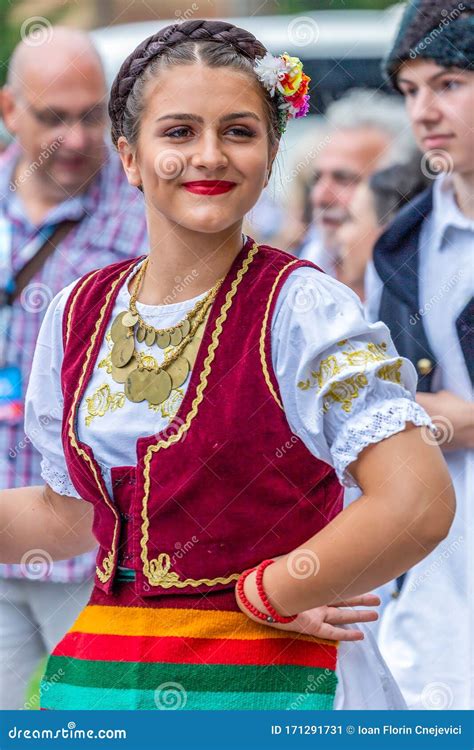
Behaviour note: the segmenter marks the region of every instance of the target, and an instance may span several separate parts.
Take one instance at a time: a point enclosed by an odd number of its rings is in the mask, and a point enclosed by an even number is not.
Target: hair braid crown
[[[112,138],[115,144],[122,133],[123,116],[128,98],[135,82],[149,64],[167,48],[189,40],[222,42],[231,45],[241,53],[251,59],[264,55],[267,51],[264,45],[248,31],[225,21],[221,21],[202,19],[196,19],[170,24],[141,42],[122,64],[112,85],[109,102],[109,113],[112,129]]]

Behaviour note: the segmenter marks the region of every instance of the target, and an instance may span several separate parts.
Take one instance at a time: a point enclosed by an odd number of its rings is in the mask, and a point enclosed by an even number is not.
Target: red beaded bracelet
[[[256,570],[258,575],[258,567],[253,567],[243,572],[237,582],[237,589],[239,597],[249,611],[259,619],[269,623],[278,622],[290,622],[296,619],[297,615],[286,618],[279,615],[273,607],[269,607],[271,614],[262,613],[258,608],[253,605],[244,593],[244,584],[247,577],[250,573]],[[263,593],[269,605],[268,600],[264,592]],[[268,564],[275,561],[271,560]],[[262,583],[260,585],[263,591]],[[262,601],[264,601],[261,594]]]
[[[276,561],[273,559],[267,559],[260,563],[261,564],[257,567],[256,580],[257,590],[264,605],[270,613],[274,621],[280,623],[288,623],[294,621],[298,615],[287,616],[283,616],[279,614],[269,601],[263,586],[263,574],[265,569]]]
[[[267,622],[271,622],[273,621],[272,617],[261,612],[258,608],[253,605],[247,597],[244,592],[244,584],[245,580],[250,573],[257,569],[254,567],[243,572],[237,582],[237,589],[239,597],[245,606],[252,614],[258,618]]]

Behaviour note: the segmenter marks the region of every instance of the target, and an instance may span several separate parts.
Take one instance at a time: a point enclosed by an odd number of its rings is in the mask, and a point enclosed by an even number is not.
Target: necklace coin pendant
[[[113,365],[120,368],[128,364],[133,354],[135,346],[134,337],[126,335],[119,339],[114,345],[111,352],[111,360]]]
[[[146,333],[145,340],[146,345],[148,346],[152,346],[155,341],[156,332],[152,329],[148,329]]]
[[[180,387],[187,379],[190,369],[189,361],[184,356],[180,356],[165,369],[171,378],[173,389]]]
[[[135,403],[139,403],[145,399],[145,392],[150,376],[150,372],[146,370],[142,370],[134,369],[127,377],[124,388],[124,392],[127,399]]]
[[[122,320],[122,324],[127,327],[133,327],[137,323],[139,319],[139,315],[132,313],[129,309],[125,314]]]
[[[146,329],[142,326],[140,325],[137,330],[136,335],[137,342],[141,343],[145,340],[146,334]]]
[[[157,334],[156,338],[156,342],[159,348],[164,349],[166,349],[170,344],[170,334],[166,332],[165,333]]]
[[[180,344],[182,340],[182,336],[181,332],[179,328],[177,328],[171,333],[170,338],[170,344],[175,347],[179,345]]]
[[[150,373],[151,377],[147,383],[145,394],[146,399],[152,404],[156,405],[164,402],[170,395],[172,388],[172,381],[170,375],[164,369],[159,371]]]
[[[127,313],[127,311],[123,311],[117,315],[112,324],[111,329],[111,338],[114,343],[124,336],[125,336],[127,332],[127,328],[123,325],[123,318]]]
[[[180,327],[182,338],[186,337],[189,334],[191,327],[189,320],[187,318],[181,323]]]
[[[200,332],[202,336],[202,332],[199,327],[194,336],[184,349],[183,354],[190,362],[192,367],[196,358],[202,339],[199,334]]]
[[[195,363],[200,342],[193,340],[184,350],[181,356],[185,357],[188,362],[191,370]]]
[[[120,368],[112,365],[111,372],[112,377],[115,382],[120,384],[124,384],[129,374],[137,367],[137,363],[135,357],[132,357],[129,363],[125,366]]]

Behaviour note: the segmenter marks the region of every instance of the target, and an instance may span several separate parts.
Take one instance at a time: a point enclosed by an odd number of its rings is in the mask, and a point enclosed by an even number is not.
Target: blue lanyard
[[[12,317],[12,306],[6,302],[15,292],[17,274],[13,274],[12,259],[13,225],[5,215],[0,214],[0,293],[1,297],[0,314],[0,366],[6,365],[8,334]],[[55,230],[55,224],[41,229],[27,244],[22,251],[23,268],[31,260],[45,243],[53,234]]]

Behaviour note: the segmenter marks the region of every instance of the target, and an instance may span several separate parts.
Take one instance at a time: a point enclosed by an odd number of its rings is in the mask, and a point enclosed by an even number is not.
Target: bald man
[[[101,61],[89,38],[83,32],[57,27],[39,46],[28,44],[28,38],[20,43],[13,54],[5,87],[2,93],[2,113],[7,128],[17,139],[23,151],[15,166],[14,177],[20,178],[22,174],[28,172],[28,179],[18,181],[17,191],[30,218],[38,223],[48,211],[66,198],[85,192],[102,166],[106,153],[104,136],[107,114],[107,90]]]
[[[147,252],[147,244],[143,196],[128,185],[118,158],[106,142],[106,84],[101,61],[88,36],[82,32],[58,27],[46,29],[43,39],[26,37],[14,52],[0,101],[5,125],[16,141],[0,155],[0,374],[0,488],[49,484],[65,494],[71,494],[54,459],[61,446],[51,446],[51,458],[41,464],[38,452],[25,437],[21,410],[37,337],[44,312],[55,293],[92,269]],[[22,566],[0,566],[0,709],[37,708],[38,695],[25,704],[25,688],[40,659],[52,650],[72,624],[90,596],[95,568],[95,553],[52,564],[45,550],[26,550]],[[21,272],[32,258],[35,271],[22,291]],[[54,250],[45,257],[43,248],[48,237]]]

